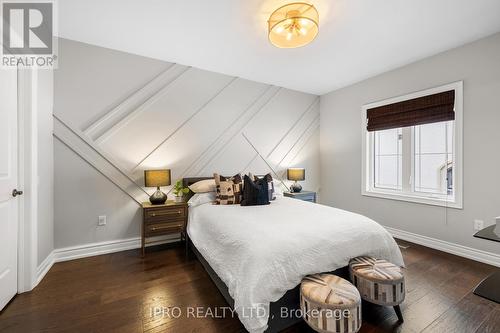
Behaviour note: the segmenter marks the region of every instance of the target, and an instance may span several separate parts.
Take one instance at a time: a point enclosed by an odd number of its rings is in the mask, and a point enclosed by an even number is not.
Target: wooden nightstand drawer
[[[145,236],[148,237],[157,235],[161,235],[180,232],[183,232],[184,228],[184,220],[179,220],[177,221],[167,222],[161,223],[149,224],[145,226]]]
[[[145,218],[146,222],[161,221],[168,219],[184,219],[186,215],[184,207],[168,207],[170,208],[151,209],[145,210]]]
[[[142,203],[143,212],[143,216],[141,236],[141,240],[142,256],[144,256],[146,244],[152,244],[163,241],[160,239],[155,239],[148,242],[148,238],[156,236],[161,236],[173,234],[180,234],[182,240],[186,241],[187,237],[186,228],[188,213],[188,207],[186,202],[180,202],[168,201],[164,204],[158,205],[152,205],[151,203],[147,202]]]

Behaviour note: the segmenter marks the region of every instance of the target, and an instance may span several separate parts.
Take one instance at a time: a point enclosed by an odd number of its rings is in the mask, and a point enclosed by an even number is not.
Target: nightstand
[[[141,245],[142,255],[144,258],[145,252],[145,246],[147,243],[147,238],[172,234],[181,234],[181,241],[183,240],[187,243],[187,235],[186,230],[188,211],[188,206],[186,202],[167,201],[165,204],[157,205],[153,205],[149,202],[142,203],[143,215],[143,220],[141,236]]]
[[[284,196],[293,198],[305,201],[307,201],[315,203],[316,201],[316,192],[312,191],[302,191],[300,192],[284,192],[283,194]]]

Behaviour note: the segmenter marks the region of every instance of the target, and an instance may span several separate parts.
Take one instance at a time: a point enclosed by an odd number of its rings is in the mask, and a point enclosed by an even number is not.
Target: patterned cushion
[[[275,200],[276,199],[276,195],[274,185],[273,179],[270,173],[269,173],[262,177],[262,178],[266,179],[268,186],[268,193],[269,201]],[[260,178],[256,176],[249,172],[249,177],[253,180],[255,181],[259,179]]]
[[[349,268],[351,279],[360,292],[362,298],[370,302],[381,305],[392,306],[400,304],[405,299],[405,283],[403,274],[401,268],[385,260],[375,258],[367,256],[361,256],[351,260],[349,264]]]
[[[240,204],[241,200],[242,190],[242,179],[240,174],[230,177],[225,177],[218,174],[214,172],[214,176],[216,187],[216,195],[217,193],[215,204],[225,205],[236,204]]]
[[[327,332],[346,333],[356,332],[360,329],[362,321],[361,316],[361,297],[356,287],[344,279],[332,274],[316,274],[307,276],[302,281],[300,291],[300,301],[303,318],[311,328],[319,332]]]

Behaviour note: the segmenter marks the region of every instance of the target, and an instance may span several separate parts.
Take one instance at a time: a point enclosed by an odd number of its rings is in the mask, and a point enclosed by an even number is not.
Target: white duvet
[[[268,314],[262,315],[262,308],[279,299],[289,290],[298,285],[303,277],[309,274],[332,271],[348,265],[349,259],[362,255],[369,255],[387,260],[400,266],[404,265],[400,250],[391,235],[379,224],[365,216],[326,206],[284,197],[279,197],[269,205],[263,206],[215,205],[208,203],[189,208],[188,234],[195,246],[226,285],[235,303],[235,308],[240,320],[249,332],[262,332],[267,328]]]

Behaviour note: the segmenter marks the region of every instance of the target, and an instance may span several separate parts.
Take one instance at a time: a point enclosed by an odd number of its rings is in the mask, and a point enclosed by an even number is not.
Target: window
[[[362,194],[370,196],[457,208],[462,208],[462,81],[452,84],[363,106],[363,169]]]

